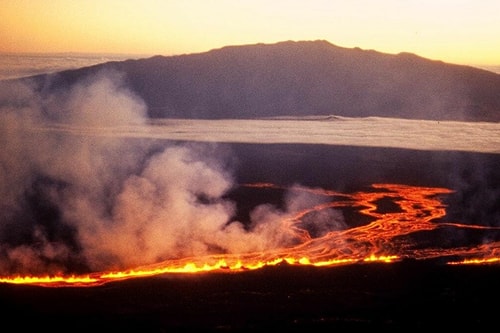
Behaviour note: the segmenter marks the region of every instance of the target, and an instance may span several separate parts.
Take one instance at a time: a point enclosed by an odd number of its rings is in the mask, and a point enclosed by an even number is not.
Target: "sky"
[[[300,1],[296,0],[253,0],[249,1],[227,0],[30,0],[0,0],[0,52],[24,52],[49,53],[60,52],[170,55],[203,52],[228,45],[238,45],[260,43],[272,43],[287,40],[326,40],[338,46],[351,48],[358,47],[388,53],[410,52],[431,59],[460,64],[479,65],[500,65],[500,1],[496,0],[327,0]]]

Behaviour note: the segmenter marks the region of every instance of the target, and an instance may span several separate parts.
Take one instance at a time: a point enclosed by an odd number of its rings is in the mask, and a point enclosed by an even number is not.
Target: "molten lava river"
[[[288,233],[298,241],[292,246],[259,252],[236,254],[221,254],[168,260],[152,265],[136,267],[121,271],[103,271],[83,275],[9,276],[0,276],[0,283],[28,284],[52,287],[101,285],[112,281],[165,274],[213,272],[230,273],[241,272],[284,263],[291,265],[333,266],[375,262],[384,262],[389,263],[409,259],[419,260],[432,259],[439,259],[445,264],[455,265],[478,264],[492,264],[500,262],[500,241],[486,237],[477,237],[480,241],[470,244],[456,246],[443,241],[442,237],[434,237],[433,234],[440,231],[452,231],[456,229],[481,233],[487,233],[500,228],[455,222],[448,222],[443,219],[446,215],[446,206],[443,202],[442,197],[453,192],[445,188],[412,186],[397,184],[373,184],[369,190],[352,193],[343,193],[327,190],[296,187],[288,190],[309,192],[327,199],[321,204],[308,207],[281,221],[282,232]],[[329,209],[343,209],[353,211],[368,222],[339,230],[332,230],[316,235],[310,232],[310,221],[314,214]],[[266,183],[254,183],[241,185],[255,190],[284,189],[277,185]]]

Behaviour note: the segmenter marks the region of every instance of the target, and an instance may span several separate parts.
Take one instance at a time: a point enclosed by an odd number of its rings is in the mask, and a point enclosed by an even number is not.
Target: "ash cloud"
[[[42,95],[33,90],[28,81],[2,83],[0,102],[0,140],[4,143],[0,155],[0,274],[29,273],[64,273],[91,270],[121,269],[174,258],[197,255],[262,250],[294,243],[293,236],[282,231],[280,222],[299,207],[301,198],[293,198],[285,211],[269,205],[257,206],[253,212],[250,226],[234,220],[236,205],[224,196],[235,185],[231,169],[216,144],[177,144],[167,141],[97,135],[104,128],[147,124],[147,109],[143,101],[126,87],[122,75],[112,71],[106,71],[83,79],[67,90]],[[96,135],[84,135],[61,131],[34,131],[33,128],[62,124],[67,128],[85,128]]]

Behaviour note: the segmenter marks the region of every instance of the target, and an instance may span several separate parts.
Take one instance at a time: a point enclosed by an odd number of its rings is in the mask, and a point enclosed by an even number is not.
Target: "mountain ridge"
[[[144,100],[151,118],[237,119],[284,116],[308,116],[335,115],[353,117],[379,116],[414,119],[473,121],[500,121],[500,75],[486,70],[464,65],[457,65],[429,59],[410,53],[389,54],[376,51],[341,47],[324,40],[308,41],[286,41],[269,44],[262,43],[234,46],[226,46],[205,52],[168,56],[157,55],[148,58],[109,62],[79,69],[32,77],[40,91],[65,90],[78,80],[101,70],[114,70],[124,73],[127,86]]]

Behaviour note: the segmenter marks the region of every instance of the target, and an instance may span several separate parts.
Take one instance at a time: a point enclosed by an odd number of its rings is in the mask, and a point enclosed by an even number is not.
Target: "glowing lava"
[[[443,188],[408,186],[396,184],[374,184],[370,190],[347,194],[326,190],[297,187],[288,189],[294,191],[306,191],[327,198],[326,202],[300,211],[293,216],[282,221],[283,231],[291,233],[298,241],[294,246],[261,252],[233,254],[221,254],[169,260],[155,264],[122,271],[108,271],[84,275],[58,276],[16,276],[0,277],[0,283],[27,284],[56,287],[67,286],[94,286],[118,280],[175,273],[227,272],[238,272],[281,264],[296,265],[329,266],[373,262],[384,262],[388,263],[405,259],[424,259],[441,258],[448,264],[488,264],[500,262],[500,241],[456,247],[442,247],[442,238],[433,236],[430,232],[441,228],[462,229],[500,230],[498,227],[492,227],[454,223],[446,223],[439,220],[446,215],[446,207],[439,197],[453,192],[449,189]],[[363,216],[371,219],[367,224],[340,230],[333,230],[313,238],[302,222],[308,214],[321,211],[327,209],[353,209]],[[276,185],[267,183],[244,184],[248,187],[281,189]],[[383,209],[381,201],[391,202],[393,209]],[[417,240],[419,236],[426,238],[426,245],[422,246]]]

